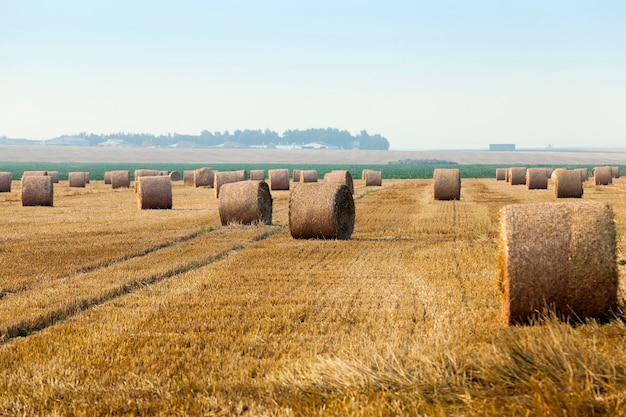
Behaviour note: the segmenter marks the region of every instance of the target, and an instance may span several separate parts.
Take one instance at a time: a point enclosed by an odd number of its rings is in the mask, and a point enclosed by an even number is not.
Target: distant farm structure
[[[489,146],[489,150],[492,151],[515,151],[516,149],[516,145],[514,144],[490,144]]]

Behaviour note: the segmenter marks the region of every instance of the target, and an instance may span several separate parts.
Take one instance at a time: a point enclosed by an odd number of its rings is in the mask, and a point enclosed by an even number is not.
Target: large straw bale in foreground
[[[600,167],[595,167],[593,170],[595,185],[608,185],[612,184],[612,180],[613,176],[612,168],[608,166],[604,166]]]
[[[302,239],[316,238],[321,239],[349,239],[354,229],[355,217],[355,207],[352,193],[347,185],[335,182],[317,182],[313,183],[303,183],[296,186],[291,192],[289,204],[289,222],[290,232],[293,238]]]
[[[268,172],[268,176],[271,190],[289,190],[290,186],[289,169],[270,169]]]
[[[436,200],[460,200],[461,186],[461,178],[459,169],[439,169],[441,168],[433,170],[433,198]]]
[[[27,175],[22,178],[21,183],[21,194],[22,206],[53,206],[53,184],[51,176],[39,176]]]
[[[506,173],[507,169],[505,168],[497,168],[496,171],[496,180],[499,181],[505,181],[506,179]]]
[[[111,183],[112,189],[125,188],[130,188],[130,170],[116,170],[111,172]]]
[[[509,181],[511,185],[525,185],[526,183],[526,168],[524,167],[514,167],[509,169]]]
[[[241,172],[237,171],[222,171],[220,172],[214,172],[214,183],[213,187],[215,191],[216,198],[219,198],[220,189],[222,185],[235,182],[241,181]]]
[[[301,170],[300,173],[299,182],[304,183],[317,182],[318,180],[318,175],[317,170]]]
[[[207,167],[202,167],[194,170],[194,183],[195,187],[213,187],[214,183],[214,179],[215,173],[211,168]]]
[[[265,170],[261,169],[257,169],[253,170],[250,170],[250,180],[255,181],[264,181],[265,179]]]
[[[528,168],[526,171],[526,181],[527,189],[548,189],[548,176],[545,168]]]
[[[270,226],[272,219],[272,199],[268,184],[264,181],[239,181],[237,182],[223,184],[220,190],[219,203],[219,213],[222,226],[232,223],[249,224],[261,222]]]
[[[10,172],[0,172],[0,192],[9,192],[11,191],[12,179],[12,173]]]
[[[382,171],[368,170],[365,173],[365,186],[382,186]]]
[[[85,187],[87,183],[87,179],[85,173],[86,172],[69,172],[68,175],[68,179],[69,187],[74,187],[83,188]]]
[[[138,207],[140,210],[147,209],[172,209],[172,194],[171,181],[169,176],[140,176],[137,187]]]
[[[559,317],[571,319],[602,318],[609,316],[617,303],[618,278],[616,264],[615,226],[610,206],[597,202],[566,202],[558,203],[522,204],[505,206],[501,210],[500,228],[499,278],[504,297],[503,304],[503,316],[506,323],[527,323],[545,312],[546,307],[555,312]]]
[[[582,180],[580,172],[572,170],[558,170],[555,175],[555,185],[554,189],[556,198],[581,198],[583,194],[583,189]]]
[[[354,185],[353,178],[350,172],[346,170],[334,170],[324,175],[324,180],[328,182],[334,182],[344,184],[348,186],[350,192],[354,194]]]

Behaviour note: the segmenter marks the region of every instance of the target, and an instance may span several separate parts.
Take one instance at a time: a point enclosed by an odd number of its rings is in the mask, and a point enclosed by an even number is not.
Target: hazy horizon
[[[52,2],[37,0],[4,3],[0,24],[0,136],[41,140],[84,131],[99,134],[122,132],[160,135],[257,129],[277,131],[330,127],[356,134],[362,130],[388,138],[392,150],[485,149],[492,143],[515,143],[518,148],[619,147],[626,143],[626,120],[621,112],[626,106],[626,54],[622,51],[626,40],[626,3],[615,0],[598,2],[575,0],[504,2],[494,0],[425,2],[333,0],[304,4],[277,0],[214,2],[184,0],[179,2],[118,1]]]

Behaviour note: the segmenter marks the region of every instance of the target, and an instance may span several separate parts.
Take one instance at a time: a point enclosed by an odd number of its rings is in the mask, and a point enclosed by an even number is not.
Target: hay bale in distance
[[[514,167],[509,169],[510,183],[512,185],[525,185],[526,183],[526,168],[524,167]]]
[[[316,182],[318,181],[318,175],[317,170],[302,170],[301,169],[300,174],[299,182],[303,183]]]
[[[577,169],[572,170],[577,172],[580,174],[582,182],[584,182],[588,181],[589,177],[587,168],[575,168]]]
[[[324,175],[324,180],[330,182],[334,182],[341,183],[347,185],[350,191],[354,194],[354,187],[353,178],[350,172],[346,170],[334,170]]]
[[[506,179],[506,168],[497,168],[496,171],[496,180],[499,181],[505,181]]]
[[[27,176],[48,176],[48,171],[24,171],[22,175],[22,179],[23,178]]]
[[[612,166],[611,169],[612,173],[612,177],[615,178],[620,178],[620,170],[619,166]]]
[[[85,180],[85,184],[89,184],[90,182],[90,172],[83,172]]]
[[[53,187],[52,178],[46,175],[42,176],[27,175],[22,178],[21,183],[21,194],[22,206],[53,206]]]
[[[147,209],[172,209],[172,194],[171,181],[169,176],[140,176],[137,189],[138,207],[140,210]]]
[[[55,183],[59,183],[59,172],[57,171],[47,171],[47,175],[51,177],[52,179],[53,184]]]
[[[130,170],[116,170],[111,172],[111,183],[112,189],[125,188],[130,188]]]
[[[548,189],[548,178],[545,168],[528,168],[526,171],[526,185],[529,190],[534,189]]]
[[[365,186],[382,186],[382,171],[368,170],[365,175]]]
[[[239,177],[238,178],[239,181],[245,181],[249,179],[249,178],[247,170],[243,170],[234,171],[237,172]]]
[[[301,170],[297,169],[293,169],[293,177],[292,177],[294,182],[300,182],[301,174]]]
[[[194,172],[196,171],[189,170],[185,170],[183,173],[183,181],[184,185],[190,186],[194,186],[195,185]]]
[[[207,167],[202,167],[194,170],[194,187],[213,187],[214,181],[214,172],[211,168]]]
[[[618,277],[616,259],[615,229],[611,207],[603,203],[589,201],[509,205],[502,208],[500,223],[499,279],[504,298],[502,308],[504,321],[508,324],[527,324],[548,308],[564,319],[604,318],[610,316],[617,303]]]
[[[289,171],[288,169],[268,169],[268,175],[270,187],[271,190],[289,190],[290,186]]]
[[[171,181],[179,181],[181,180],[181,176],[180,172],[176,171],[168,171],[168,176],[169,176]]]
[[[214,183],[213,187],[215,191],[216,198],[219,198],[219,194],[221,186],[227,183],[231,183],[240,181],[241,173],[236,171],[224,171],[220,172],[214,172]]]
[[[433,198],[436,200],[460,200],[461,186],[460,169],[442,169],[438,168],[433,171]]]
[[[86,185],[86,179],[85,172],[70,172],[69,171],[68,176],[69,187],[73,187],[84,188]]]
[[[265,179],[265,170],[261,169],[257,169],[253,170],[250,170],[250,180],[255,181],[264,181]]]
[[[346,184],[331,182],[302,183],[296,186],[291,192],[289,204],[289,224],[291,236],[297,239],[350,239],[354,228],[355,218],[355,207],[352,193]]]
[[[581,198],[583,194],[583,189],[581,173],[573,170],[559,170],[556,172],[555,185],[554,189],[556,198]]]
[[[233,223],[246,224],[263,223],[270,226],[272,219],[272,199],[268,184],[264,181],[250,180],[252,181],[241,181],[223,184],[220,189],[219,204],[219,212],[221,223],[223,226]]]
[[[0,192],[11,192],[12,178],[12,173],[10,172],[0,172]]]
[[[593,169],[595,185],[608,185],[612,184],[612,180],[613,176],[612,168],[608,166],[604,166],[600,167],[596,167]]]
[[[111,183],[111,171],[106,171],[104,174],[104,184],[106,185],[110,185]]]

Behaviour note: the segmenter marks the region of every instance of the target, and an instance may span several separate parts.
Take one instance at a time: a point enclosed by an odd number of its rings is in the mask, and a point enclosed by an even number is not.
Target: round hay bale
[[[223,184],[220,190],[219,203],[219,212],[221,223],[224,226],[232,223],[245,224],[263,223],[270,226],[272,219],[272,199],[268,184],[264,181],[254,181],[241,181]]]
[[[169,171],[165,170],[158,170],[157,172],[157,176],[169,176]]]
[[[59,183],[59,172],[57,171],[49,171],[46,174],[52,178],[53,185],[55,183]]]
[[[86,185],[86,179],[85,172],[70,172],[69,171],[68,176],[69,187],[75,187],[84,188]]]
[[[510,183],[510,168],[506,168],[508,169],[505,169],[505,181],[508,183]]]
[[[290,186],[289,172],[288,169],[268,169],[268,175],[270,187],[271,190],[289,190]]]
[[[214,173],[212,169],[207,167],[202,167],[194,170],[194,187],[212,187],[214,183]]]
[[[345,240],[350,238],[354,229],[355,217],[355,207],[352,193],[346,184],[335,182],[317,182],[315,183],[303,183],[296,186],[291,192],[289,204],[289,224],[291,236],[297,239],[340,239]]]
[[[301,170],[297,169],[293,169],[293,177],[292,177],[294,182],[300,182],[301,174]]]
[[[138,207],[140,210],[147,209],[172,209],[172,194],[171,181],[169,176],[140,176],[137,189]]]
[[[130,188],[130,170],[116,170],[111,172],[111,183],[112,189],[123,188]]]
[[[496,180],[499,181],[505,181],[506,179],[506,168],[497,168],[496,171]]]
[[[85,180],[85,184],[89,184],[90,182],[90,173],[88,172],[83,172]]]
[[[553,169],[550,175],[550,180],[553,182],[557,181],[556,180],[556,176],[559,171],[562,171],[567,169],[565,168],[556,168],[558,169]]]
[[[22,206],[53,206],[53,187],[52,178],[49,176],[39,176],[27,175],[22,178],[21,183],[21,194]]]
[[[616,261],[615,229],[612,210],[606,203],[590,202],[570,202],[508,205],[502,208],[500,222],[499,281],[504,297],[502,308],[503,318],[507,324],[528,323],[542,314],[548,308],[564,319],[604,318],[610,315],[617,302],[618,279]]]
[[[250,173],[250,180],[257,181],[264,181],[265,179],[265,170],[261,169],[257,169],[255,170],[251,170]]]
[[[138,177],[139,178],[143,176],[155,176],[159,175],[157,170],[147,169],[138,169],[134,171],[134,175],[135,181],[138,181]]]
[[[324,175],[324,179],[325,181],[341,183],[347,185],[353,195],[354,193],[354,187],[353,178],[350,172],[346,170],[334,170]]]
[[[11,192],[12,178],[12,173],[10,172],[0,172],[0,192]]]
[[[593,172],[594,176],[595,185],[608,185],[612,184],[612,179],[613,177],[612,172],[612,168],[608,166],[604,166],[600,167],[595,167]]]
[[[370,170],[366,172],[365,181],[365,185],[368,186],[382,186],[382,171],[378,171]]]
[[[615,178],[620,178],[620,170],[619,166],[613,166],[611,167],[612,173],[612,177]]]
[[[361,179],[364,180],[366,179],[367,172],[372,170],[368,169],[363,169],[361,175]]]
[[[435,169],[433,172],[433,198],[436,200],[460,200],[461,184],[460,172],[459,169]]]
[[[168,176],[169,176],[171,181],[179,181],[181,180],[181,176],[180,172],[176,171],[168,171]]]
[[[111,171],[106,171],[104,174],[104,184],[106,185],[110,185],[111,183]]]
[[[525,185],[526,183],[526,168],[524,167],[514,167],[510,169],[509,173],[510,177],[510,184],[513,185]]]
[[[214,183],[213,187],[215,191],[216,198],[219,198],[219,194],[221,186],[227,183],[231,183],[240,181],[241,174],[237,171],[224,171],[220,172],[214,172]]]
[[[186,170],[183,173],[183,181],[184,185],[190,186],[194,186],[195,185],[194,172],[196,171]]]
[[[588,181],[589,177],[587,168],[577,168],[577,169],[572,170],[577,172],[580,174],[582,182],[584,182]]]
[[[300,174],[299,182],[303,183],[316,182],[318,181],[318,175],[317,170],[302,170],[301,169]]]
[[[556,198],[581,198],[583,194],[583,188],[581,175],[579,172],[572,170],[559,170],[556,172],[555,185],[554,189]]]
[[[28,176],[48,176],[48,171],[24,171],[22,175],[22,178]]]
[[[534,189],[548,189],[548,178],[545,168],[528,168],[526,171],[526,185],[529,190]]]
[[[239,181],[245,181],[249,179],[249,178],[247,170],[237,170],[239,171],[234,171],[238,173],[239,177]]]

